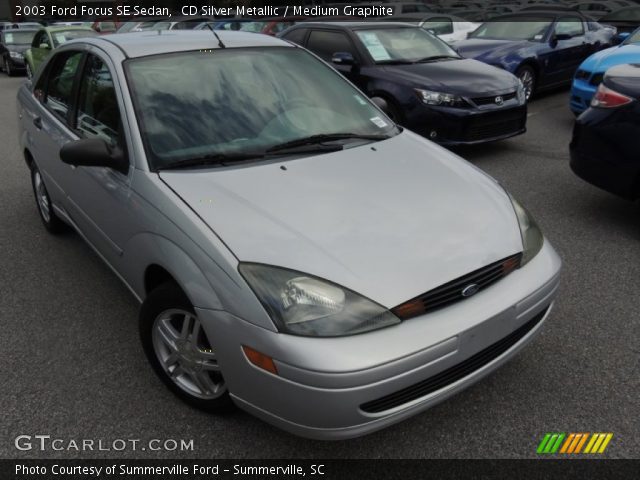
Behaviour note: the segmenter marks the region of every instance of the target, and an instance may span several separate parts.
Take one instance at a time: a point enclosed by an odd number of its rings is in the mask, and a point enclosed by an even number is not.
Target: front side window
[[[229,155],[262,152],[284,143],[316,135],[343,133],[362,135],[388,136],[397,132],[397,128],[357,90],[334,70],[302,49],[287,47],[264,47],[260,48],[230,48],[211,51],[195,51],[153,56],[127,60],[125,66],[140,129],[151,168],[158,169],[177,162],[197,159],[213,155]]]
[[[51,46],[47,33],[44,31],[39,31],[34,38],[33,42],[32,47],[37,48],[50,48]]]
[[[118,144],[120,127],[120,117],[115,88],[112,76],[106,64],[97,56],[89,54],[80,84],[79,98],[76,121],[76,128],[84,138],[100,138],[104,140],[110,145],[114,146]]]
[[[559,19],[555,29],[555,33],[558,34],[568,35],[572,37],[579,36],[584,34],[583,23],[579,18],[575,17],[564,17]]]
[[[48,75],[46,92],[44,100],[44,104],[57,115],[66,122],[69,110],[72,100],[72,94],[74,81],[83,53],[81,52],[66,52],[58,55],[53,59],[53,63]]]
[[[384,28],[361,30],[356,31],[358,37],[374,61],[379,64],[390,63],[411,63],[446,58],[459,58],[458,54],[447,44],[429,34],[421,28],[398,27],[396,28]]]
[[[515,16],[513,17],[506,17],[500,21],[487,22],[481,25],[470,37],[477,38],[515,40],[543,41],[553,21],[551,18],[537,17],[526,17],[525,21],[522,16]]]
[[[356,53],[353,44],[346,34],[339,32],[318,30],[314,30],[310,34],[307,44],[307,48],[312,51],[326,61],[330,61],[335,53],[340,52],[350,53],[356,58]]]

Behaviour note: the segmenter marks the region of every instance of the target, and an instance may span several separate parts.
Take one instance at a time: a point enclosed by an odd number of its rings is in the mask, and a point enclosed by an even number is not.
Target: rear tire
[[[31,180],[38,211],[43,224],[48,231],[53,234],[59,234],[68,230],[67,226],[54,212],[51,201],[42,176],[35,162],[31,165]]]
[[[156,374],[174,394],[187,403],[201,410],[217,413],[228,411],[233,405],[215,353],[188,298],[175,283],[165,283],[151,292],[142,304],[139,320],[139,332],[144,351]]]

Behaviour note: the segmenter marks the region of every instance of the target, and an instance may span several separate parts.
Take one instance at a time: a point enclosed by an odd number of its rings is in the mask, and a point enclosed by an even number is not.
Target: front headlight
[[[13,51],[10,51],[9,54],[11,58],[16,59],[22,59],[23,57],[23,55],[21,53]]]
[[[343,336],[361,333],[400,323],[399,319],[385,308],[366,298],[352,291],[322,279],[296,271],[259,264],[243,263],[238,267],[240,272],[280,330],[287,333],[306,336],[328,337]]]
[[[521,264],[523,266],[536,256],[543,246],[544,238],[542,233],[535,221],[529,212],[510,195],[509,195],[515,211],[518,221],[524,248]]]
[[[524,104],[526,101],[526,95],[525,88],[521,80],[519,79],[518,78],[517,94],[517,98],[520,104]]]
[[[421,89],[415,89],[416,93],[423,103],[430,105],[458,107],[467,106],[467,102],[461,97],[457,95],[446,93],[437,92]]]

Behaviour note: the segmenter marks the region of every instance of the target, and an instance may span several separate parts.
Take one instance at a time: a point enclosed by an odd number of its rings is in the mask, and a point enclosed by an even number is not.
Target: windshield
[[[484,23],[469,37],[474,38],[500,39],[511,40],[543,41],[548,30],[553,22],[552,18],[543,18],[527,17],[527,21],[522,21],[522,17],[512,17],[511,19],[505,18],[498,21]]]
[[[31,44],[35,35],[36,31],[14,31],[10,32],[4,31],[4,40],[6,44],[15,45],[24,45]]]
[[[303,50],[289,47],[233,48],[177,53],[127,60],[125,66],[150,164],[153,169],[159,169],[177,162],[219,155],[240,155],[255,152],[263,152],[285,143],[313,136],[341,133],[377,136],[394,134],[397,129],[384,115],[335,71]]]
[[[624,43],[627,44],[636,43],[640,43],[640,29],[638,29],[629,36]]]
[[[431,58],[459,58],[458,54],[447,44],[420,28],[397,27],[399,28],[384,28],[356,31],[357,35],[375,62],[379,64],[399,62],[412,63]]]
[[[74,39],[81,38],[89,37],[98,35],[98,33],[90,29],[84,30],[74,30],[54,31],[52,35],[54,46],[55,47]]]

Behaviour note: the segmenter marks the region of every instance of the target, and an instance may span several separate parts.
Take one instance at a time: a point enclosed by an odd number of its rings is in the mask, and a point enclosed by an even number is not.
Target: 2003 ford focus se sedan
[[[45,228],[55,233],[71,225],[99,254],[142,303],[139,322],[142,345],[154,370],[170,389],[193,406],[219,412],[232,403],[290,432],[313,438],[334,439],[362,435],[414,415],[475,382],[508,360],[538,333],[552,305],[562,262],[528,213],[496,181],[448,151],[396,125],[360,92],[328,65],[306,50],[277,39],[246,32],[148,32],[74,40],[56,50],[34,79],[19,90],[20,141],[31,176],[38,209]]]

